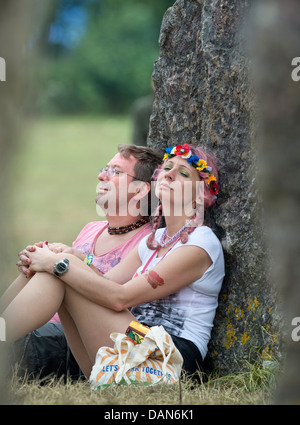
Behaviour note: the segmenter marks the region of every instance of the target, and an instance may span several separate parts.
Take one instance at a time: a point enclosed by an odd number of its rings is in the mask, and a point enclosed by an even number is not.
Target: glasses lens
[[[106,170],[108,178],[109,177],[111,177],[115,176],[116,172],[117,171],[113,168],[107,168]]]
[[[113,168],[106,168],[108,167],[104,168],[104,167],[100,169],[99,174],[104,173],[102,172],[106,172],[107,177],[111,177],[115,176],[116,172],[117,171]]]

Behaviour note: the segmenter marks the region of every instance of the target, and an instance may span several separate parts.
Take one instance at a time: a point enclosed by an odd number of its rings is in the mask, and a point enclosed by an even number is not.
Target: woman
[[[220,242],[209,228],[203,225],[201,211],[214,203],[218,189],[217,174],[213,158],[197,148],[186,144],[167,148],[163,164],[157,175],[156,192],[161,202],[155,219],[152,233],[144,238],[136,248],[120,263],[103,276],[96,275],[89,266],[70,254],[53,253],[46,245],[27,254],[31,261],[30,269],[37,273],[10,304],[2,315],[6,322],[7,340],[13,341],[45,323],[57,310],[71,349],[85,375],[89,377],[99,346],[113,346],[109,336],[111,332],[125,332],[130,322],[135,319],[149,326],[162,325],[171,335],[184,360],[183,367],[189,373],[195,372],[205,356],[217,305],[217,300],[224,275],[224,261]],[[165,216],[166,228],[158,230],[161,214]]]

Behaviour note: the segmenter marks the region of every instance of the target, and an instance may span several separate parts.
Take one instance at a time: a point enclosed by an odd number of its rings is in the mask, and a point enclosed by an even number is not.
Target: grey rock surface
[[[154,148],[185,143],[201,144],[214,151],[219,159],[220,179],[220,191],[217,203],[212,209],[207,219],[220,239],[224,250],[226,265],[226,276],[221,293],[207,360],[211,367],[217,367],[223,374],[244,368],[246,361],[254,361],[258,358],[268,360],[280,356],[279,340],[280,316],[276,292],[270,282],[268,256],[261,219],[263,212],[260,190],[260,183],[257,177],[257,153],[256,104],[248,73],[249,60],[245,51],[245,34],[243,30],[248,18],[249,2],[245,0],[177,0],[173,6],[166,11],[162,24],[160,38],[160,55],[154,66],[153,81],[155,90],[153,110],[150,120],[148,144]]]

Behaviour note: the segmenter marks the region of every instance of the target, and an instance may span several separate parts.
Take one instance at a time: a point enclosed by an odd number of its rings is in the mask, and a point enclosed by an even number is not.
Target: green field
[[[84,225],[90,221],[101,219],[97,214],[95,201],[98,170],[106,164],[117,151],[118,143],[130,143],[131,131],[131,123],[129,118],[124,116],[97,117],[80,117],[40,119],[27,124],[18,153],[14,158],[13,207],[14,214],[13,236],[16,253],[28,244],[42,240],[62,242],[70,245]]]

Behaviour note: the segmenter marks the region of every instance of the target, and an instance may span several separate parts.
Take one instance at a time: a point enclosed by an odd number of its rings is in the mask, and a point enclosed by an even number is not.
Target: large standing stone
[[[208,360],[223,373],[239,370],[248,361],[257,359],[258,352],[266,361],[278,354],[278,319],[276,298],[268,277],[267,255],[260,218],[262,209],[258,191],[259,183],[256,177],[256,130],[254,125],[255,103],[248,77],[249,61],[245,53],[243,28],[248,20],[249,2],[245,0],[177,0],[173,7],[166,11],[162,24],[160,38],[160,55],[155,64],[153,80],[156,91],[147,144],[156,148],[186,142],[199,143],[215,151],[219,159],[221,191],[208,219],[222,242],[226,261],[226,276],[219,300],[219,306],[209,349]]]

